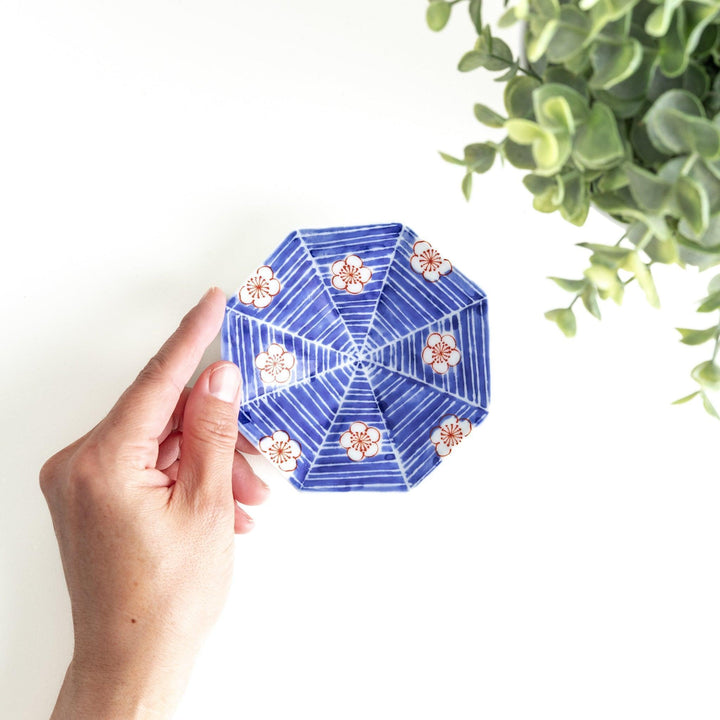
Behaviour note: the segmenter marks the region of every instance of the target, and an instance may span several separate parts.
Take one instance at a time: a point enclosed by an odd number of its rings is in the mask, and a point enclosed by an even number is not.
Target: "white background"
[[[198,661],[178,718],[372,718],[454,719],[717,718],[720,629],[718,440],[720,425],[695,406],[670,407],[670,401],[694,389],[687,373],[708,351],[680,346],[673,326],[698,323],[693,312],[707,279],[672,267],[656,271],[664,310],[654,311],[631,285],[622,308],[606,305],[602,324],[581,313],[578,337],[567,341],[542,313],[569,300],[545,275],[579,276],[587,256],[574,242],[615,242],[618,226],[595,214],[581,230],[534,212],[516,171],[498,168],[476,181],[473,202],[461,198],[461,171],[439,159],[436,150],[460,153],[464,143],[488,138],[471,114],[476,100],[499,106],[500,88],[480,71],[462,76],[454,67],[473,39],[462,5],[447,30],[436,36],[425,27],[423,0],[233,2],[229,0],[65,0],[7,0],[0,4],[0,280],[2,331],[0,420],[3,466],[0,506],[0,718],[47,718],[72,649],[69,607],[51,522],[36,481],[42,461],[96,423],[197,298],[214,283],[230,294],[293,228],[401,221],[435,244],[489,295],[493,397],[490,416],[438,470],[409,494],[299,494],[264,461],[256,465],[273,490],[252,534],[238,539],[235,583],[225,611]],[[220,357],[217,342],[205,361]]]

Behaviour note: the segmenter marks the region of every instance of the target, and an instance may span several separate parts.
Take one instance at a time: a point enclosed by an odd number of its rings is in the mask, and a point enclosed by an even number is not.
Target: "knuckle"
[[[234,416],[228,417],[220,414],[209,417],[204,417],[198,418],[195,424],[195,436],[202,442],[212,446],[224,448],[230,446],[234,447],[237,437],[237,422]]]
[[[40,469],[39,476],[39,483],[42,493],[47,497],[51,487],[55,485],[58,477],[58,473],[61,460],[61,453],[56,453],[47,460]]]
[[[162,379],[166,378],[170,368],[170,364],[166,355],[161,351],[152,357],[146,365],[140,372],[138,376],[138,382],[142,383],[155,384]]]

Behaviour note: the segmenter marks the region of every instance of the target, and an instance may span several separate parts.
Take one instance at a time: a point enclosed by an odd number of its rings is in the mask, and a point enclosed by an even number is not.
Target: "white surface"
[[[678,345],[673,325],[694,323],[693,302],[705,292],[699,278],[674,268],[657,271],[664,312],[653,311],[630,286],[623,309],[606,306],[602,324],[581,314],[577,339],[568,342],[541,314],[567,297],[544,278],[550,274],[578,276],[587,256],[572,243],[616,240],[618,228],[596,216],[581,231],[533,211],[517,174],[507,168],[475,180],[475,199],[467,205],[459,192],[460,172],[436,156],[488,135],[472,118],[473,101],[496,102],[500,87],[481,74],[460,75],[454,65],[472,38],[468,21],[458,18],[439,36],[424,28],[422,0],[232,2],[228,0],[8,2],[0,4],[0,198],[3,353],[0,428],[4,458],[0,532],[0,718],[47,718],[72,648],[69,608],[54,537],[36,478],[42,460],[96,423],[189,307],[213,283],[231,293],[292,228],[402,221],[430,240],[489,293],[493,395],[489,418],[441,468],[408,495],[300,494],[266,464],[258,465],[274,491],[250,536],[239,539],[234,587],[225,612],[201,657],[177,718],[416,718],[568,718],[717,718],[720,631],[718,425],[694,405],[672,408],[668,402],[693,389],[687,373],[707,352]]]

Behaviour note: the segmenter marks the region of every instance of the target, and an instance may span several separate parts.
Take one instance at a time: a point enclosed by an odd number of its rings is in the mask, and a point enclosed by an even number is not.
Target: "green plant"
[[[441,152],[443,159],[465,168],[461,191],[470,199],[473,175],[487,172],[498,158],[529,172],[522,181],[532,195],[534,209],[545,213],[556,212],[573,225],[583,226],[591,204],[625,225],[625,233],[615,245],[578,243],[590,252],[589,264],[579,279],[550,278],[573,296],[568,305],[545,313],[567,337],[576,334],[575,304],[578,299],[598,320],[601,315],[598,300],[611,299],[620,305],[626,284],[635,280],[653,306],[660,306],[650,267],[655,263],[691,265],[703,270],[720,263],[720,0],[520,0],[504,12],[498,23],[501,28],[524,22],[525,57],[517,57],[482,19],[482,0],[469,0],[469,15],[478,36],[473,48],[460,59],[458,69],[464,73],[479,68],[502,74],[495,79],[504,83],[504,115],[483,104],[475,104],[475,118],[487,127],[506,130],[504,139],[466,145],[462,159]],[[695,367],[691,374],[699,388],[676,403],[699,397],[708,413],[720,419],[706,392],[720,389],[720,323],[703,330],[679,328],[682,343],[693,345],[714,341],[713,358]],[[426,15],[429,27],[438,32],[448,23],[453,7],[464,0],[430,0]],[[720,310],[720,274],[710,282],[709,293],[697,310],[702,313]]]

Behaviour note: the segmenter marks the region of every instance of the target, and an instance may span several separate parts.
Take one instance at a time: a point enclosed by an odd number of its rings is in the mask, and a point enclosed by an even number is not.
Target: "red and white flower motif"
[[[295,364],[295,358],[293,354],[287,351],[280,345],[273,343],[268,346],[267,351],[259,353],[255,359],[255,365],[260,371],[260,375],[263,382],[267,384],[272,383],[282,383],[286,382],[290,379],[291,371]]]
[[[445,374],[449,368],[454,367],[460,362],[461,356],[460,352],[456,346],[456,341],[453,335],[434,332],[429,335],[422,353],[422,358],[425,363],[432,366],[433,371],[439,374]]]
[[[379,445],[381,434],[377,428],[368,425],[360,420],[351,424],[350,429],[342,434],[340,438],[340,443],[342,447],[346,448],[349,459],[356,461],[362,461],[363,459],[375,456],[379,451]]]
[[[364,265],[362,259],[356,255],[353,254],[348,256],[343,260],[339,260],[331,265],[332,278],[331,282],[334,287],[339,290],[345,290],[349,293],[354,294],[359,294],[370,280],[372,276],[372,270]]]
[[[295,470],[297,466],[297,460],[302,454],[300,444],[294,440],[290,439],[289,435],[285,431],[277,430],[270,436],[266,436],[260,439],[259,448],[268,458],[272,462],[277,465],[280,469],[287,472],[291,472]]]
[[[257,269],[256,273],[249,277],[240,290],[238,294],[240,301],[246,305],[252,305],[259,309],[267,307],[274,296],[278,294],[281,288],[280,282],[274,275],[272,268],[268,266],[262,266]]]
[[[413,254],[410,259],[410,263],[413,270],[417,273],[422,275],[426,281],[435,282],[443,275],[449,274],[452,270],[452,266],[449,260],[443,258],[427,241],[416,241],[413,247]]]
[[[439,426],[433,428],[430,434],[430,440],[435,446],[435,450],[438,456],[443,457],[449,455],[453,448],[459,444],[470,432],[472,428],[471,422],[467,419],[461,419],[454,415],[447,415],[442,420]]]

